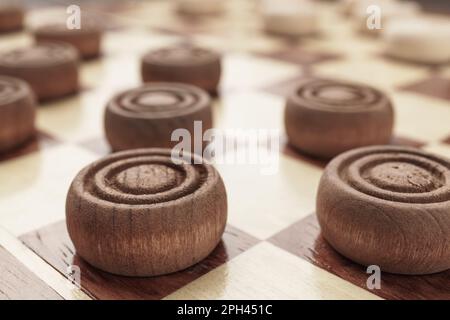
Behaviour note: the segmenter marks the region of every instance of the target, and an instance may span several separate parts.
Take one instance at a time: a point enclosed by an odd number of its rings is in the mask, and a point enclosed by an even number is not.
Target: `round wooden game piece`
[[[215,93],[220,80],[221,72],[221,58],[219,54],[211,50],[194,46],[176,46],[164,48],[149,52],[143,57],[141,68],[142,78],[144,82],[176,82],[185,83],[197,86],[211,93]]]
[[[285,111],[285,126],[290,144],[295,148],[308,154],[323,158],[330,158],[340,153],[353,148],[370,145],[385,144],[389,142],[392,134],[394,119],[393,109],[389,98],[381,92],[373,88],[359,84],[340,81],[320,79],[310,79],[301,83],[292,95],[288,99]]]
[[[300,1],[292,0],[267,0],[263,2],[262,12],[264,19],[264,27],[267,33],[286,36],[298,36],[311,35],[317,33],[319,28],[319,22],[316,7],[311,2],[304,0]]]
[[[7,75],[23,79],[30,85],[40,101],[62,97],[77,92],[79,87],[78,82],[78,55],[75,48],[70,45],[62,43],[43,43],[30,47],[17,49],[4,53],[0,55],[0,74]]]
[[[111,273],[128,276],[152,276],[172,273],[186,268],[200,261],[209,255],[219,242],[224,231],[227,217],[227,204],[225,187],[219,174],[213,167],[197,156],[185,154],[184,159],[172,160],[170,149],[138,149],[110,155],[84,168],[75,178],[68,193],[66,205],[66,214],[68,231],[78,255],[97,268]],[[202,164],[191,164],[195,161]]]
[[[117,151],[129,149],[155,147],[171,148],[180,142],[171,140],[172,133],[177,129],[185,129],[190,133],[191,141],[194,142],[195,135],[202,134],[212,127],[212,121],[211,102],[208,94],[199,88],[188,85],[173,83],[152,83],[116,95],[107,105],[105,113],[105,128],[106,136],[113,150]],[[201,132],[195,132],[195,121],[201,121]]]
[[[225,11],[225,5],[224,1],[220,0],[210,0],[206,1],[202,0],[176,0],[176,9],[179,13],[183,14],[192,15],[208,15],[219,14]]]
[[[445,22],[436,22],[428,21],[422,18],[408,19],[393,22],[388,24],[384,37],[386,48],[385,48],[387,55],[408,61],[430,64],[441,64],[450,62],[450,35],[450,24]]]
[[[34,36],[37,42],[65,42],[70,44],[76,48],[83,59],[92,59],[98,57],[101,51],[101,29],[91,24],[83,24],[82,29],[68,29],[64,24],[49,24],[38,27],[34,31]]]
[[[8,32],[17,31],[23,29],[24,12],[23,8],[17,5],[10,3],[12,4],[6,4],[4,5],[0,4],[0,33],[4,33]]]
[[[25,142],[33,136],[35,132],[34,122],[35,120],[35,100],[34,95],[31,89],[24,81],[14,78],[4,76],[0,76],[0,152],[6,151],[20,145]]]
[[[400,147],[377,146],[357,149],[345,153],[332,160],[326,168],[319,185],[317,200],[317,214],[324,238],[338,251],[345,256],[363,265],[378,265],[382,271],[404,274],[425,274],[434,273],[450,269],[450,162],[446,159],[415,149]]]

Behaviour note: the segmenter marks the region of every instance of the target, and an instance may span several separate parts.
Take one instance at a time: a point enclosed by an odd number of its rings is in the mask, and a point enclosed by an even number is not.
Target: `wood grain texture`
[[[201,88],[211,93],[216,93],[218,84],[219,84],[221,75],[221,58],[219,54],[209,49],[193,46],[189,44],[163,48],[149,52],[142,57],[141,68],[141,74],[144,82],[176,82],[190,84]]]
[[[33,276],[46,286],[51,288],[53,290],[60,296],[59,298],[70,300],[88,299],[90,298],[70,280],[61,274],[21,242],[21,240],[16,237],[7,230],[0,226],[0,246],[13,256],[14,261],[18,263],[18,269],[26,268]],[[18,287],[17,291],[21,290],[25,291],[24,295],[26,295],[27,288]],[[9,275],[15,272],[7,273]],[[17,266],[12,265],[13,268]],[[48,291],[44,289],[43,292]],[[6,261],[8,259],[2,259]]]
[[[369,145],[387,144],[391,138],[394,120],[393,109],[389,98],[381,92],[373,88],[358,84],[332,80],[326,80],[312,79],[298,84],[296,90],[292,93],[287,102],[285,112],[285,125],[290,144],[299,150],[312,155],[325,158],[330,158],[340,153],[353,148]]]
[[[34,299],[45,300],[49,299],[58,300],[63,299],[57,293],[36,276],[2,247],[0,245],[0,300]]]
[[[13,6],[5,5],[0,7],[0,33],[4,33],[21,30],[23,27],[24,13],[24,9],[19,6],[15,5]]]
[[[31,138],[35,133],[35,128],[34,124],[36,111],[35,108],[35,97],[29,86],[23,81],[15,78],[0,76],[0,154],[22,144]]]
[[[332,274],[264,240],[226,264],[219,267],[193,282],[187,285],[165,298],[167,300],[173,299],[178,300],[216,299],[223,300],[235,299],[240,300],[277,300],[281,299],[294,300],[380,300],[378,296],[364,290],[355,285]]]
[[[180,288],[230,260],[256,244],[258,240],[233,227],[228,225],[221,241],[214,251],[205,259],[197,264],[183,271],[163,276],[147,278],[123,277],[101,271],[91,266],[75,255],[75,250],[68,235],[65,222],[62,221],[25,235],[20,238],[26,245],[61,273],[67,275],[67,266],[78,265],[81,271],[81,286],[86,293],[98,299],[161,299]]]
[[[366,281],[370,275],[366,273],[366,268],[349,260],[333,249],[323,237],[315,214],[311,214],[272,237],[269,241],[277,246],[294,254],[362,288],[367,289]],[[448,280],[450,276],[450,271],[430,275],[412,276],[399,275],[381,272],[381,289],[370,291],[386,299],[450,299],[450,284]]]
[[[0,56],[0,74],[20,78],[29,84],[40,101],[44,101],[63,97],[76,92],[79,90],[78,75],[78,55],[75,48],[70,45],[62,43],[46,43],[37,45],[30,47],[25,47],[3,52]]]
[[[137,149],[130,151],[117,153],[106,157],[86,167],[75,177],[67,196],[66,209],[67,227],[78,254],[91,264],[100,269],[116,274],[130,276],[152,276],[171,273],[187,268],[208,256],[219,242],[225,227],[227,216],[227,203],[225,187],[219,174],[213,166],[203,161],[200,157],[185,153],[186,159],[177,164],[172,161],[170,149]]]
[[[102,33],[99,27],[92,24],[87,24],[83,23],[82,29],[68,29],[65,24],[50,24],[41,26],[32,31],[37,42],[63,42],[68,43],[77,49],[80,57],[86,60],[99,57],[101,50],[101,41]]]
[[[331,161],[326,168],[318,189],[316,210],[323,235],[337,251],[353,260],[364,265],[378,265],[382,271],[404,274],[426,274],[444,271],[450,268],[450,163],[447,159],[411,148],[385,146],[360,148],[342,154]]]
[[[178,129],[189,132],[191,150],[195,150],[194,138],[212,127],[212,119],[211,102],[207,93],[199,88],[193,86],[176,83],[153,83],[120,93],[111,99],[107,105],[104,119],[106,136],[113,150],[117,151],[140,148],[172,148],[178,144],[180,137],[176,136],[172,142],[172,134]],[[200,132],[196,132],[195,121],[201,124]],[[204,150],[202,144],[199,151]]]

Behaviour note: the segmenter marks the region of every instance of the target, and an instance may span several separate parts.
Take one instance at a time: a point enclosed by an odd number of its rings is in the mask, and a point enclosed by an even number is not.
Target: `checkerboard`
[[[316,189],[326,162],[292,151],[284,142],[283,111],[286,96],[300,79],[306,76],[329,77],[362,82],[383,89],[393,99],[396,115],[395,135],[391,144],[415,146],[450,158],[450,66],[433,67],[396,61],[384,56],[381,39],[358,34],[352,21],[339,15],[335,2],[319,2],[323,31],[320,36],[302,39],[288,39],[265,35],[255,0],[228,0],[226,15],[187,20],[174,13],[171,1],[156,1],[123,3],[109,7],[87,8],[104,20],[112,21],[114,26],[106,32],[103,43],[104,53],[101,59],[80,65],[83,89],[78,95],[39,106],[37,118],[38,135],[35,140],[0,158],[0,298],[69,299],[439,299],[450,299],[450,271],[426,276],[401,276],[382,273],[380,289],[367,289],[367,270],[339,255],[322,238],[314,212]],[[228,192],[228,224],[221,242],[208,258],[184,271],[154,278],[130,278],[116,276],[94,269],[78,257],[68,236],[65,223],[65,200],[69,184],[82,167],[110,152],[103,132],[103,115],[106,102],[117,91],[136,86],[140,83],[139,66],[140,57],[147,50],[186,41],[213,48],[223,53],[223,74],[219,96],[215,98],[213,107],[215,126],[219,128],[279,129],[282,134],[279,170],[276,175],[263,175],[255,168],[243,165],[217,165]],[[32,36],[23,32],[0,36],[0,51],[32,43]],[[44,17],[49,9],[44,7],[29,12],[33,18]],[[70,270],[78,271],[81,280],[78,286]]]

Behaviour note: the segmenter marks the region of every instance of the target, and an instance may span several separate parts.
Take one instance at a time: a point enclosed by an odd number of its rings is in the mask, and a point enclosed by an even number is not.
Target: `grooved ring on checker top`
[[[328,164],[320,181],[317,195],[316,212],[323,236],[332,247],[348,258],[363,265],[378,265],[382,271],[403,274],[429,274],[444,271],[450,268],[450,163],[447,159],[413,148],[386,146],[376,146],[356,149],[344,153],[336,157]]]
[[[11,77],[5,76],[0,76],[0,104],[8,104],[23,98],[24,98],[32,93],[28,85],[23,81],[19,79]]]
[[[0,66],[11,68],[29,68],[49,66],[57,65],[78,60],[78,54],[75,48],[68,44],[62,43],[44,42],[46,43],[40,43],[30,47],[16,49],[11,51],[6,52],[0,55]]]
[[[154,205],[176,200],[190,195],[203,188],[204,183],[213,173],[211,165],[196,164],[192,165],[184,160],[179,164],[172,163],[171,152],[161,149],[140,149],[127,152],[122,152],[108,157],[93,164],[86,170],[82,171],[78,177],[82,182],[82,188],[79,192],[87,191],[87,196],[96,200],[125,205]],[[158,180],[154,184],[152,180]],[[193,159],[198,156],[192,155]]]
[[[136,89],[129,90],[116,95],[108,104],[108,108],[112,111],[122,115],[131,117],[154,118],[168,118],[175,116],[192,113],[208,106],[210,100],[208,94],[202,90],[194,86],[176,83],[153,83],[144,85]]]
[[[290,98],[296,103],[308,108],[326,111],[341,112],[353,112],[364,111],[379,107],[380,103],[383,99],[383,94],[374,88],[358,84],[348,82],[331,80],[317,79],[313,79],[305,82]]]
[[[219,243],[225,228],[227,217],[227,204],[225,187],[219,174],[210,163],[190,164],[202,160],[199,156],[184,153],[182,158],[172,162],[170,149],[135,149],[110,155],[84,168],[74,179],[68,193],[66,203],[66,221],[69,235],[79,256],[99,269],[116,274],[128,276],[152,276],[166,274],[182,270],[200,261],[209,255]]]
[[[374,147],[356,150],[337,157],[330,165],[332,175],[336,175],[344,185],[361,193],[383,200],[410,203],[429,203],[450,201],[450,163],[438,157],[413,149],[408,148],[386,147],[379,149]]]

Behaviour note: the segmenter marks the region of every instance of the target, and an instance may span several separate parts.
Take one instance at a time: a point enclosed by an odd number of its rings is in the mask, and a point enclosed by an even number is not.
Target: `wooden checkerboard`
[[[66,230],[65,221],[65,199],[70,182],[81,168],[109,152],[103,130],[103,113],[106,102],[115,92],[140,84],[139,59],[146,50],[184,41],[192,42],[221,51],[224,55],[220,95],[214,101],[215,126],[219,128],[267,128],[283,130],[283,112],[285,97],[299,79],[308,76],[332,77],[363,82],[377,87],[389,93],[395,105],[396,117],[395,135],[391,144],[415,146],[450,157],[450,65],[437,68],[394,61],[384,56],[381,40],[357,34],[351,22],[338,14],[334,3],[320,3],[324,31],[321,37],[296,40],[267,36],[262,30],[262,22],[253,0],[229,0],[227,15],[203,19],[184,19],[173,13],[170,1],[137,2],[108,8],[88,9],[120,26],[107,32],[104,38],[104,54],[101,59],[81,64],[83,91],[76,96],[40,106],[37,119],[38,137],[25,146],[0,158],[0,298],[75,299],[321,299],[450,299],[450,272],[424,276],[402,276],[382,274],[381,289],[370,290],[366,286],[367,274],[364,268],[339,255],[323,240],[314,214],[316,190],[325,162],[297,153],[283,144],[280,155],[279,172],[275,175],[264,175],[248,166],[218,165],[227,188],[229,207],[229,220],[222,242],[206,260],[182,272],[154,278],[133,278],[119,277],[96,270],[77,257]],[[0,36],[0,51],[32,43],[32,37],[24,32]],[[72,284],[68,267],[78,266],[81,277],[81,287]],[[45,7],[30,12],[35,18],[44,15]]]

